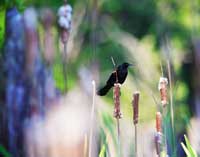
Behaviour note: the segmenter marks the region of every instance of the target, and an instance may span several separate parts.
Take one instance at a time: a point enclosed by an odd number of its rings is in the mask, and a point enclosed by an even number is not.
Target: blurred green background
[[[72,5],[74,10],[73,18],[76,28],[72,28],[73,40],[76,48],[72,49],[67,63],[68,69],[68,80],[69,90],[75,88],[79,78],[78,74],[81,67],[85,67],[89,68],[97,63],[99,68],[99,76],[98,86],[103,85],[113,68],[111,60],[111,56],[115,59],[116,63],[120,64],[126,61],[135,64],[134,68],[130,69],[128,78],[126,82],[122,87],[121,95],[122,107],[125,118],[132,119],[132,109],[131,105],[132,97],[132,93],[137,90],[141,91],[140,122],[145,123],[152,122],[155,118],[155,113],[158,108],[156,103],[160,100],[157,87],[159,79],[162,74],[161,68],[162,66],[164,76],[168,78],[167,62],[169,62],[172,74],[173,101],[174,107],[175,131],[178,138],[186,132],[191,117],[198,117],[200,111],[198,105],[195,101],[195,95],[198,95],[200,89],[198,80],[200,75],[198,68],[200,61],[199,54],[200,16],[200,0],[194,0],[190,1],[186,0],[123,0],[119,1],[113,0],[105,1],[107,0],[68,0],[68,3]],[[44,7],[50,7],[57,15],[57,9],[63,4],[63,0],[1,0],[0,5],[0,37],[1,51],[3,47],[5,28],[5,13],[6,9],[16,6],[22,12],[29,6],[34,6],[38,10]],[[57,55],[53,67],[56,85],[62,92],[64,89],[64,81],[62,73],[61,57]],[[112,107],[112,91],[108,96],[104,98]],[[57,43],[57,54],[60,52],[59,47]],[[56,26],[54,32],[58,38]],[[38,30],[42,33],[42,30]]]

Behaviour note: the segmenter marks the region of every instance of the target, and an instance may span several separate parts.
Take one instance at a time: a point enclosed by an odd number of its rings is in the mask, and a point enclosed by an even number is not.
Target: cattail
[[[113,91],[114,107],[114,117],[116,118],[117,122],[117,133],[118,145],[117,143],[118,147],[118,155],[121,156],[120,153],[121,155],[121,151],[120,148],[121,150],[120,143],[120,123],[119,119],[123,117],[122,116],[120,109],[120,86],[122,86],[118,83],[115,83],[114,86]]]
[[[134,93],[133,96],[132,107],[133,105],[133,120],[135,131],[135,156],[137,157],[138,156],[137,149],[137,129],[138,117],[139,113],[138,115],[139,109],[139,98],[140,94],[138,91]]]
[[[51,65],[53,61],[55,53],[54,55],[54,52],[55,51],[54,44],[54,40],[53,36],[52,29],[54,22],[55,16],[54,18],[53,12],[49,9],[46,8],[42,10],[41,21],[43,25],[45,33],[44,38],[44,58],[47,64],[47,65]]]
[[[113,96],[114,102],[114,117],[118,119],[119,119],[123,116],[122,115],[120,111],[120,86],[122,86],[118,83],[115,83],[114,86],[113,90],[113,94],[114,98]]]
[[[162,132],[162,116],[160,112],[157,112],[156,115],[156,131],[158,132]]]
[[[160,79],[159,83],[158,88],[160,92],[161,98],[161,103],[164,108],[167,104],[168,103],[167,98],[167,89],[168,79],[164,77],[160,77]]]
[[[63,44],[66,44],[68,40],[69,36],[69,34],[71,27],[71,21],[72,13],[72,9],[71,5],[67,4],[67,1],[65,1],[65,4],[59,8],[58,13],[58,22],[61,32],[60,30],[61,34],[61,42],[62,40]]]
[[[155,141],[156,151],[158,156],[160,156],[161,149],[162,139],[162,116],[160,112],[157,112],[156,115],[156,130]]]
[[[134,124],[137,124],[138,122],[138,110],[139,112],[138,108],[139,102],[139,97],[140,93],[139,92],[135,92],[133,95],[133,99],[132,103],[133,107],[133,114],[134,112],[133,116],[133,120]]]
[[[36,10],[33,8],[27,8],[24,12],[24,17],[23,17],[25,29],[26,45],[26,63],[25,68],[26,66],[26,71],[29,77],[34,73],[34,71],[35,63],[39,55],[39,43],[38,39],[39,39],[37,30],[38,20],[38,16]]]
[[[66,62],[67,58],[67,43],[69,38],[71,27],[71,23],[72,9],[71,5],[67,4],[67,0],[64,0],[64,5],[59,8],[58,11],[58,24],[60,28],[60,34],[61,40],[63,44],[64,48],[63,53],[64,51],[63,60],[63,68],[64,82],[65,92],[67,92],[67,71],[66,66],[67,66]]]

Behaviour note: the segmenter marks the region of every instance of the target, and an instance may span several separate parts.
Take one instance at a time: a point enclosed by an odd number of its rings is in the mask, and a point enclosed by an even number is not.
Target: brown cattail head
[[[159,83],[158,88],[160,92],[161,98],[161,103],[163,106],[164,108],[166,106],[168,102],[167,99],[167,89],[168,79],[164,77],[160,77],[160,79]]]
[[[44,10],[43,8],[41,15],[41,19],[44,29],[45,32],[44,37],[44,58],[47,64],[47,65],[51,65],[53,62],[54,56],[55,54],[54,39],[52,31],[53,24],[55,19],[53,12],[49,9],[45,8]]]
[[[156,115],[156,131],[161,133],[162,131],[162,116],[160,112],[157,112]]]
[[[138,117],[139,113],[138,115],[139,109],[138,105],[139,107],[139,97],[140,93],[139,92],[135,92],[133,95],[133,99],[132,103],[133,107],[133,114],[134,112],[133,116],[133,120],[134,124],[137,124],[138,122]]]
[[[43,25],[45,29],[46,30],[51,29],[51,28],[53,25],[55,21],[55,17],[54,14],[51,9],[45,8],[43,10],[42,8],[41,14],[41,18],[40,18]]]
[[[24,12],[23,20],[24,20],[25,31],[26,49],[26,61],[25,65],[28,76],[31,76],[33,74],[34,68],[34,64],[39,55],[39,40],[37,29],[38,20],[36,10],[32,8],[27,8]]]
[[[120,109],[120,86],[122,86],[118,83],[115,83],[114,85],[113,92],[114,106],[114,117],[118,119],[122,117],[122,115]]]

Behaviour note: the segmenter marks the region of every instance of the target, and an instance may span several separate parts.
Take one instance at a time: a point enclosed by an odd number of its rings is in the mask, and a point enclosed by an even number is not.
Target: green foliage
[[[0,50],[2,48],[4,40],[5,26],[5,16],[6,10],[5,6],[0,6]]]
[[[103,144],[100,151],[99,156],[100,157],[105,157],[106,155],[105,156],[106,152],[106,148],[104,144]]]
[[[184,135],[184,140],[185,138],[186,146],[182,141],[181,144],[187,156],[188,157],[198,157],[197,153],[196,152],[191,145],[186,135]]]
[[[1,0],[0,5],[0,6],[4,6],[5,8],[9,8],[16,7],[21,11],[23,11],[25,8],[25,0]]]
[[[102,112],[98,112],[100,121],[100,126],[101,126],[100,130],[101,148],[99,155],[99,157],[106,157],[108,155],[109,157],[111,152],[112,153],[117,154],[117,144],[116,127],[114,121],[114,120],[111,114],[106,111]]]
[[[0,146],[0,156],[3,155],[3,157],[11,157],[10,153],[1,145]]]
[[[165,135],[167,138],[166,138],[168,146],[172,151],[172,157],[176,157],[176,151],[175,142],[175,138],[172,125],[170,112],[168,112],[163,118],[164,129]]]
[[[54,64],[53,69],[53,75],[55,80],[56,86],[59,89],[64,92],[65,89],[64,78],[63,66],[62,62],[58,62]],[[75,70],[73,66],[73,65],[68,64],[66,67],[67,67],[67,86],[68,90],[73,88],[76,83],[77,79],[76,73],[73,72],[73,70]]]
[[[130,2],[129,0],[118,1],[114,0],[109,0],[111,1],[105,1],[102,7],[102,9],[105,13],[110,14],[111,14],[115,21],[117,21],[120,27],[125,30],[132,33],[133,34],[137,37],[140,38],[147,34],[151,28],[153,23],[154,23],[157,12],[156,5],[155,1],[147,1],[143,0],[138,2],[138,0],[134,0]]]

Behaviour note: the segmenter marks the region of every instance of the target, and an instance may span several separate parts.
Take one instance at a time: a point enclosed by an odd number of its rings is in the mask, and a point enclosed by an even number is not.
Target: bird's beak
[[[133,64],[129,64],[129,66],[135,66]]]

